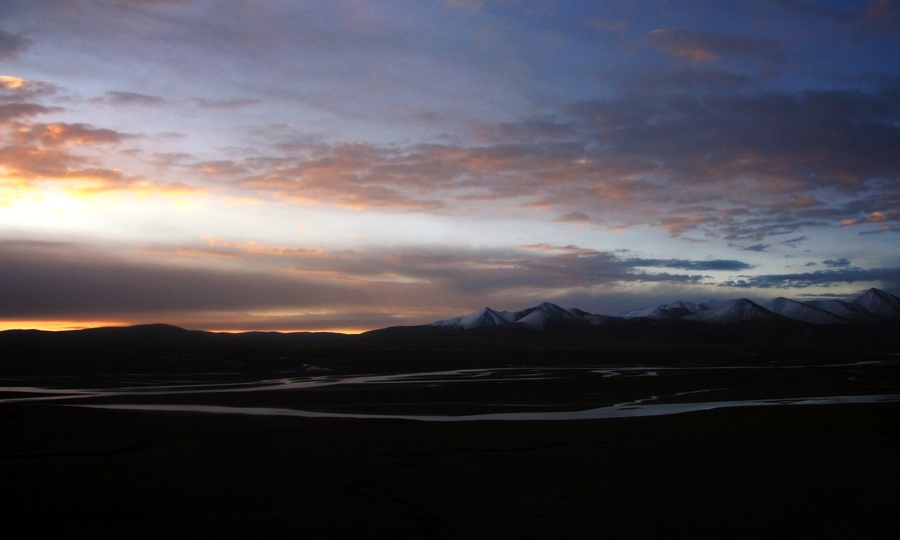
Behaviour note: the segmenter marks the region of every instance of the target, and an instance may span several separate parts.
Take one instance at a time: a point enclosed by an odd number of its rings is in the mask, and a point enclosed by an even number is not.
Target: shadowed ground
[[[26,344],[0,363],[4,400],[58,395],[47,392],[216,384],[210,393],[69,396],[57,401],[0,401],[0,469],[3,524],[35,537],[148,538],[344,537],[349,538],[892,538],[900,499],[900,403],[732,408],[656,417],[550,422],[522,421],[437,423],[387,419],[302,418],[96,409],[73,406],[123,403],[286,407],[313,411],[442,414],[463,414],[516,409],[575,410],[660,396],[660,400],[737,399],[808,396],[898,394],[900,372],[892,343],[866,349],[673,347],[572,351],[376,351],[282,347],[237,348],[68,345],[30,350]],[[359,382],[280,389],[257,387],[261,381],[343,380],[360,376],[456,370],[482,370],[505,375],[442,382],[430,377],[414,383]],[[222,385],[252,385],[248,392],[225,392]]]
[[[4,495],[4,523],[43,537],[240,537],[288,534],[301,537],[403,537],[612,538],[693,537],[890,538],[895,531],[900,475],[900,404],[719,410],[664,417],[576,422],[474,422],[443,424],[402,421],[278,418],[113,411],[21,404],[0,409],[5,441],[0,462]]]

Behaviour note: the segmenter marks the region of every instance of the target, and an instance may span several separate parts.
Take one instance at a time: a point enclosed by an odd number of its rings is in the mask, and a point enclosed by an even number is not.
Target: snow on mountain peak
[[[460,317],[433,322],[429,326],[436,326],[453,327],[461,329],[469,329],[508,324],[518,323],[533,329],[545,329],[551,321],[562,318],[581,319],[594,325],[603,317],[578,310],[569,310],[549,302],[544,302],[538,305],[515,312],[497,311],[487,307],[467,315]]]
[[[466,329],[509,324],[519,324],[531,329],[544,330],[550,325],[560,323],[564,325],[598,325],[613,319],[646,318],[660,320],[680,320],[724,324],[763,320],[791,319],[809,324],[822,325],[847,324],[875,324],[883,320],[900,320],[900,297],[877,289],[871,289],[850,302],[829,299],[800,302],[784,297],[775,298],[762,305],[745,298],[729,300],[717,300],[699,304],[681,301],[660,305],[656,307],[621,312],[615,316],[597,315],[575,308],[566,309],[550,302],[546,302],[515,312],[497,311],[487,307],[464,316],[434,322],[429,325]]]
[[[900,318],[900,298],[887,292],[872,288],[867,291],[850,303],[862,308],[871,313],[880,317],[891,319]]]
[[[815,306],[782,297],[771,300],[763,306],[774,313],[785,317],[791,319],[813,324],[821,325],[826,324],[846,324],[851,321],[838,315]]]
[[[711,323],[726,324],[776,318],[777,315],[756,303],[746,298],[741,298],[726,303],[718,308],[700,311],[684,316],[683,319]]]

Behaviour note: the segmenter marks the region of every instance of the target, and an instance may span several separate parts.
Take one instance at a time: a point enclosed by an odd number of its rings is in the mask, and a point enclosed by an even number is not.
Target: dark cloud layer
[[[33,103],[5,103],[0,106],[0,123],[15,120],[32,117],[37,115],[60,111],[61,108],[48,107]]]
[[[11,59],[17,57],[29,47],[31,41],[21,36],[0,30],[0,59]]]
[[[383,325],[392,317],[410,317],[409,310],[437,314],[451,305],[464,306],[490,301],[506,303],[551,294],[564,297],[580,290],[583,303],[596,294],[595,287],[622,283],[695,284],[705,279],[700,275],[646,271],[646,267],[704,270],[747,268],[746,264],[734,261],[655,260],[624,258],[618,254],[565,246],[528,246],[512,250],[457,250],[429,248],[392,249],[367,252],[333,252],[300,248],[284,248],[209,240],[205,246],[139,254],[116,254],[77,244],[27,241],[4,241],[0,250],[0,273],[7,283],[0,293],[0,317],[81,317],[176,316],[183,320],[223,311],[247,312],[339,310],[379,315]],[[204,264],[184,264],[185,260],[201,261],[222,256],[241,259],[248,263],[227,270]]]
[[[814,287],[826,287],[844,284],[859,283],[878,283],[887,288],[894,289],[900,286],[900,268],[875,268],[871,269],[849,268],[833,269],[806,273],[794,273],[751,276],[723,282],[724,287],[768,289],[768,288],[799,289]]]
[[[104,103],[112,105],[129,106],[151,106],[149,107],[164,105],[168,102],[166,99],[156,96],[147,95],[139,93],[119,91],[107,91],[102,98],[97,98],[91,101],[97,103]]]
[[[678,288],[717,283],[724,288],[803,288],[869,282],[896,288],[900,283],[900,268],[865,269],[841,267],[817,272],[739,277],[718,281],[707,276],[646,270],[650,268],[726,272],[750,269],[747,263],[730,260],[699,261],[642,259],[572,246],[532,245],[510,250],[474,250],[419,248],[332,252],[301,248],[281,248],[251,243],[231,243],[209,239],[206,245],[140,254],[114,253],[79,244],[26,241],[4,241],[0,247],[0,272],[7,285],[0,290],[0,318],[117,318],[172,321],[221,326],[218,317],[227,312],[233,328],[271,328],[274,323],[312,328],[352,327],[370,328],[395,324],[418,324],[479,305],[492,304],[504,307],[549,299],[610,313],[637,305],[668,301]],[[654,293],[626,296],[616,292],[616,285],[642,283],[659,287]],[[194,263],[222,256],[244,260],[247,264],[226,268]]]
[[[161,265],[126,259],[78,245],[6,241],[0,256],[0,271],[7,283],[0,293],[0,317],[17,317],[127,316],[141,314],[263,309],[290,306],[300,309],[325,305],[347,304],[360,299],[361,291],[286,275],[282,276],[248,271],[222,271]]]
[[[644,266],[670,268],[698,271],[734,271],[751,269],[753,266],[747,263],[736,260],[714,260],[702,261],[680,260],[629,259],[627,260],[636,266]]]

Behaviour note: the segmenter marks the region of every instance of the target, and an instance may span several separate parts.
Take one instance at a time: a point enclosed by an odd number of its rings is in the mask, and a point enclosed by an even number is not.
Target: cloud
[[[225,249],[235,253],[262,254],[280,257],[300,256],[303,257],[319,257],[324,255],[324,251],[319,248],[314,249],[306,248],[272,246],[254,242],[237,243],[227,242],[211,237],[205,237],[204,239],[210,246],[218,251]]]
[[[698,62],[708,62],[717,60],[723,56],[762,61],[770,65],[777,66],[783,64],[785,57],[785,46],[778,41],[744,37],[721,33],[673,28],[664,28],[651,31],[645,38],[645,43],[675,57],[685,57]]]
[[[58,187],[77,194],[86,195],[108,192],[127,192],[144,194],[155,193],[182,194],[190,193],[195,194],[203,191],[180,182],[152,182],[139,175],[129,175],[120,170],[101,166],[93,166],[90,159],[72,154],[65,149],[57,147],[46,148],[38,146],[23,145],[0,146],[0,163],[4,164],[0,177],[0,188],[7,188],[4,195],[16,197],[21,196],[29,190],[40,189],[49,185]]]
[[[373,328],[395,324],[417,324],[437,319],[447,308],[468,309],[486,300],[506,302],[534,284],[527,268],[509,268],[509,253],[481,251],[458,252],[412,249],[366,253],[348,252],[321,255],[297,251],[284,253],[269,246],[215,242],[207,249],[260,257],[290,258],[294,267],[272,270],[254,264],[227,268],[202,265],[167,264],[165,253],[155,253],[152,262],[141,256],[136,259],[80,244],[10,241],[0,244],[0,271],[7,285],[0,292],[0,318],[85,318],[147,322],[161,320],[189,325],[204,324],[206,328],[303,328],[352,327]],[[545,272],[558,272],[552,264],[541,266]]]
[[[577,162],[584,152],[571,145],[544,144],[492,145],[477,147],[465,147],[452,145],[422,144],[405,148],[381,147],[369,144],[343,144],[335,145],[294,143],[279,147],[288,154],[282,157],[252,158],[243,160],[239,165],[253,171],[238,184],[255,191],[272,193],[280,199],[310,204],[325,203],[360,209],[370,207],[438,212],[463,211],[471,205],[498,200],[513,200],[544,207],[567,204],[567,199],[579,197],[573,190],[582,188],[579,184],[588,181],[594,165]],[[621,204],[626,193],[611,182],[604,186],[595,186],[594,198],[588,193],[587,200],[599,198]],[[457,209],[449,209],[445,203],[454,199]],[[631,181],[629,188],[644,184]]]
[[[838,259],[830,259],[822,261],[826,266],[833,268],[841,268],[850,267],[851,261],[847,258],[840,258]]]
[[[231,176],[245,174],[250,172],[247,168],[237,164],[233,161],[229,160],[219,160],[217,161],[207,161],[198,163],[192,166],[197,172],[205,176],[217,177],[222,176]]]
[[[12,103],[0,104],[0,123],[24,118],[28,118],[42,114],[62,111],[62,109],[57,107],[48,107],[33,103],[19,103],[16,102]]]
[[[112,192],[126,192],[143,195],[152,194],[180,195],[203,192],[182,182],[148,178],[145,174],[127,172],[109,162],[110,154],[103,148],[141,139],[136,135],[85,123],[55,122],[33,122],[35,116],[63,112],[62,108],[35,102],[66,95],[53,83],[27,80],[11,76],[0,76],[0,193],[0,205],[23,197],[30,191],[58,189],[71,195],[86,196]],[[107,92],[105,99],[107,103],[157,103],[154,97],[120,92]],[[129,149],[132,156],[141,149]]]
[[[631,74],[625,79],[625,84],[637,90],[649,88],[662,89],[669,91],[688,91],[699,92],[705,91],[719,93],[732,91],[746,87],[750,87],[755,83],[760,82],[764,74],[754,75],[695,66],[685,67],[666,66],[651,72],[640,72]]]
[[[572,213],[564,214],[556,217],[553,221],[560,223],[569,223],[574,222],[579,224],[586,223],[596,223],[596,221],[584,213],[582,212],[574,212]]]
[[[148,161],[152,164],[159,167],[169,167],[183,165],[187,162],[194,160],[195,156],[192,154],[184,152],[168,152],[166,153],[154,153],[149,156]]]
[[[51,96],[59,92],[59,87],[52,83],[44,81],[31,81],[12,76],[4,75],[0,75],[0,102],[9,103],[15,102],[18,103],[36,100],[43,97]]]
[[[447,154],[435,149],[407,152],[364,144],[342,144],[337,146],[315,145],[294,150],[300,155],[296,157],[253,159],[245,160],[240,164],[254,172],[240,181],[240,185],[255,191],[271,193],[279,199],[306,204],[326,203],[356,209],[373,207],[400,210],[436,210],[446,204],[438,198],[442,183],[448,183],[461,171],[458,164],[447,162]]]
[[[680,237],[692,233],[763,246],[764,239],[859,218],[859,211],[888,213],[885,208],[871,207],[897,186],[883,180],[899,174],[900,106],[874,91],[821,90],[793,93],[774,91],[764,93],[729,90],[746,82],[744,77],[717,70],[687,69],[680,72],[685,81],[653,79],[634,81],[617,96],[567,103],[551,113],[504,122],[481,121],[475,126],[478,144],[414,144],[410,145],[274,143],[270,151],[234,164],[248,171],[238,183],[249,190],[300,203],[334,204],[358,209],[373,208],[435,212],[472,211],[480,203],[503,201],[513,206],[554,210],[558,219],[586,215],[601,222],[629,225],[649,223]],[[780,48],[771,42],[717,34],[661,32],[663,44],[689,38],[716,53],[778,61]],[[674,214],[676,207],[697,202],[712,209],[701,213]],[[716,91],[700,95],[688,90],[698,83]],[[748,210],[742,215],[721,213],[733,207]]]
[[[183,312],[266,309],[281,307],[305,308],[341,304],[345,305],[366,297],[365,293],[335,284],[302,279],[294,275],[274,274],[236,270],[228,271],[137,262],[80,244],[55,244],[20,242],[3,242],[0,252],[0,272],[9,286],[0,290],[0,317],[46,317],[91,316],[117,317],[167,315]]]
[[[21,36],[0,30],[0,59],[12,59],[16,58],[28,48],[30,44],[30,40]]]
[[[755,276],[744,276],[736,280],[725,281],[720,285],[725,287],[765,289],[770,288],[790,288],[799,289],[813,287],[827,287],[850,283],[876,283],[888,288],[896,288],[900,283],[900,268],[880,268],[866,269],[837,267],[840,269],[801,273],[774,274]]]
[[[720,259],[703,261],[679,259],[656,259],[625,257],[618,253],[598,251],[588,248],[581,248],[573,245],[559,246],[548,244],[532,244],[519,246],[519,248],[549,253],[557,253],[551,259],[561,260],[602,261],[607,265],[606,275],[620,274],[616,279],[624,281],[645,280],[650,275],[639,269],[648,267],[659,268],[668,268],[695,271],[716,271],[720,270],[733,271],[751,269],[752,265],[741,261]],[[697,276],[674,276],[667,274],[658,274],[668,276],[674,281],[681,281],[686,279],[695,280]]]
[[[77,123],[71,124],[62,122],[47,124],[36,123],[15,132],[14,138],[22,142],[38,142],[47,147],[55,147],[72,143],[78,146],[85,146],[107,144],[118,144],[135,136],[105,128],[96,128],[87,124]]]
[[[900,228],[888,225],[886,225],[874,230],[863,231],[857,234],[862,236],[880,234],[892,232],[900,232]]]
[[[666,260],[654,259],[625,259],[630,264],[636,266],[641,266],[667,268],[698,271],[734,271],[751,269],[754,266],[739,260],[723,260],[725,259],[699,261],[689,260],[670,259]]]
[[[245,98],[217,99],[212,100],[206,99],[196,98],[192,100],[198,108],[205,109],[221,109],[225,110],[234,109],[240,109],[250,107],[262,103],[262,100],[258,99]]]
[[[757,243],[759,244],[755,244],[747,246],[737,246],[733,244],[729,244],[729,246],[734,247],[738,247],[738,248],[746,251],[757,252],[759,253],[768,251],[771,247],[771,244]]]
[[[207,237],[203,244],[167,249],[144,250],[158,261],[162,257],[212,259],[227,258],[255,268],[267,268],[278,273],[287,271],[307,278],[354,284],[375,289],[389,284],[394,294],[404,287],[423,295],[416,303],[421,304],[429,296],[460,304],[476,305],[487,298],[512,298],[522,294],[536,298],[564,290],[591,290],[596,287],[627,283],[696,284],[706,280],[701,276],[646,270],[651,267],[697,271],[745,269],[752,267],[739,261],[721,260],[698,261],[627,258],[618,253],[576,247],[544,244],[525,245],[514,248],[474,249],[409,246],[377,249],[333,251],[309,247],[272,246],[251,242],[236,243]]]
[[[842,220],[840,224],[843,226],[851,226],[869,223],[881,223],[893,220],[897,220],[896,215],[892,218],[890,215],[880,211],[876,211],[860,218],[853,218]],[[898,212],[891,212],[891,214],[895,214]]]
[[[511,248],[474,249],[406,246],[363,250],[330,251],[312,247],[274,245],[206,238],[193,245],[149,247],[127,252],[99,246],[64,242],[0,241],[0,271],[6,285],[0,291],[0,318],[86,318],[132,322],[164,321],[204,328],[373,328],[399,324],[420,324],[487,305],[511,308],[545,300],[556,300],[592,310],[603,306],[621,308],[670,301],[672,295],[691,287],[720,283],[724,288],[749,287],[753,288],[826,286],[841,282],[880,281],[898,283],[900,269],[865,270],[844,268],[812,273],[744,277],[719,281],[692,272],[745,270],[751,265],[733,260],[648,259],[569,245],[534,244]],[[624,293],[632,284],[642,284],[642,293]],[[693,273],[668,272],[664,269],[686,270]]]
[[[763,245],[765,238],[856,220],[896,222],[900,215],[887,208],[900,203],[900,190],[890,179],[900,174],[900,105],[863,91],[816,90],[799,93],[721,93],[704,96],[652,87],[605,99],[565,103],[553,115],[510,122],[480,122],[475,126],[479,144],[441,144],[379,145],[371,143],[337,144],[273,138],[270,153],[226,164],[242,188],[297,203],[444,213],[479,211],[479,206],[502,201],[509,207],[557,211],[555,219],[576,221],[593,215],[598,224],[634,225],[642,222],[669,232],[673,237],[714,238]],[[700,209],[681,212],[686,206]]]
[[[102,103],[117,106],[148,106],[153,107],[167,104],[167,100],[161,97],[148,95],[137,93],[121,91],[107,91],[102,98],[96,98],[90,101],[96,103]]]
[[[6,170],[6,175],[10,177],[17,177],[25,179],[36,178],[64,179],[71,178],[93,178],[106,181],[122,178],[121,172],[110,169],[95,168],[87,167],[87,160],[59,149],[48,149],[36,146],[6,146],[0,148],[0,158]]]
[[[804,187],[829,185],[843,187],[888,175],[900,168],[900,160],[892,150],[900,138],[900,129],[889,124],[900,117],[900,109],[871,94],[857,91],[808,91],[798,95],[767,94],[750,97],[737,95],[700,98],[686,94],[662,94],[650,99],[636,95],[618,99],[571,104],[568,108],[571,115],[579,119],[588,136],[603,144],[604,152],[632,159],[631,174],[661,173],[682,184],[691,176],[702,182],[758,178],[767,191],[786,191]]]

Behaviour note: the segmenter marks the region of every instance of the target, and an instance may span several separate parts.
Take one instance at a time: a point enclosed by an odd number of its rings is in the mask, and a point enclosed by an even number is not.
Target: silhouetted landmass
[[[873,326],[811,325],[788,320],[758,321],[728,325],[709,325],[689,321],[640,319],[613,319],[601,325],[559,325],[536,331],[517,324],[483,327],[470,330],[431,326],[392,327],[356,335],[325,333],[262,333],[229,334],[187,330],[168,325],[145,325],[60,332],[14,331],[0,332],[0,347],[5,351],[0,361],[0,374],[64,374],[90,370],[114,372],[170,370],[187,372],[229,369],[240,371],[291,369],[298,363],[324,355],[360,365],[368,365],[377,370],[390,363],[448,365],[471,362],[530,363],[574,363],[595,361],[599,352],[606,358],[631,361],[637,355],[662,360],[702,352],[712,357],[740,349],[760,351],[780,359],[803,358],[810,351],[829,350],[837,354],[893,349],[900,343],[900,325],[890,320]]]

